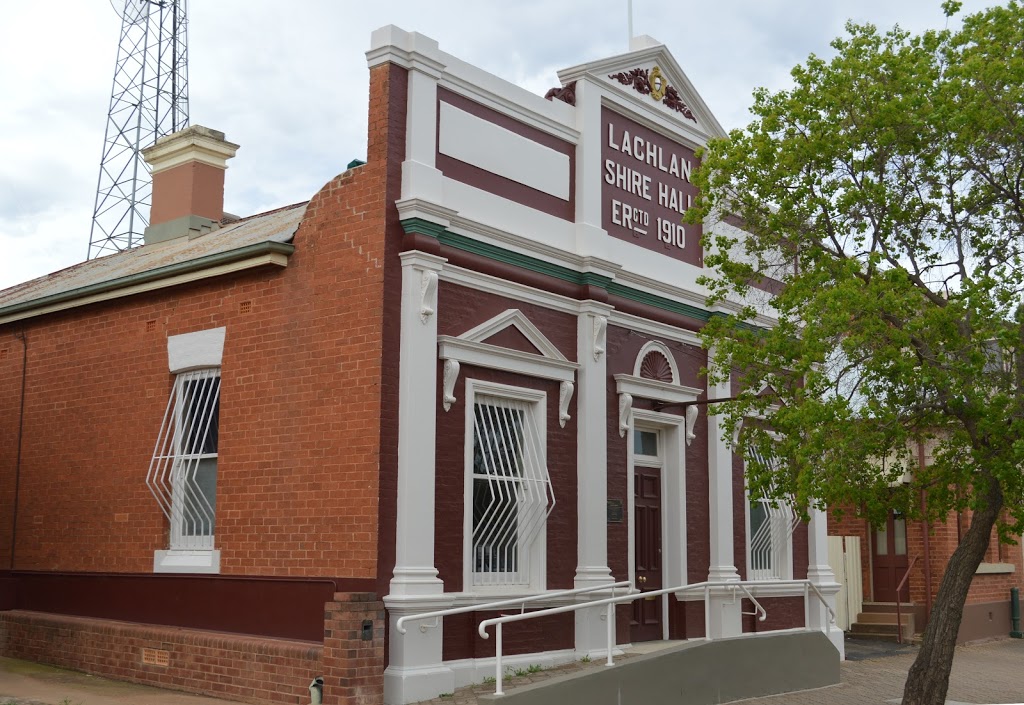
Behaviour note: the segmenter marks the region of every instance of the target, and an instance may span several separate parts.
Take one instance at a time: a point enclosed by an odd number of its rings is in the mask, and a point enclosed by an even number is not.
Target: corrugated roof
[[[0,309],[74,291],[120,279],[269,241],[283,243],[290,242],[306,210],[306,203],[300,203],[230,223],[203,236],[192,239],[184,237],[150,245],[145,245],[85,262],[15,286],[0,292]]]

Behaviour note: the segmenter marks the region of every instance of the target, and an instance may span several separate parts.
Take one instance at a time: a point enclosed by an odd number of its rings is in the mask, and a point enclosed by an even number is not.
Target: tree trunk
[[[986,473],[989,484],[985,507],[974,513],[969,528],[949,560],[933,605],[919,654],[909,671],[901,705],[943,705],[945,701],[958,633],[968,592],[977,569],[984,557],[990,541],[992,530],[1003,504],[1003,494],[997,480]],[[979,485],[987,478],[979,477]]]

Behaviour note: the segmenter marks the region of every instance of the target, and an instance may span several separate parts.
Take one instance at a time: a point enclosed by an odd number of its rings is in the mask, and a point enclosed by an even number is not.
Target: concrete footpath
[[[228,701],[113,681],[80,673],[0,657],[0,705],[228,705]],[[740,701],[746,705],[898,705],[907,672],[916,655],[916,649],[872,642],[847,641],[849,659],[841,665],[842,682],[838,685],[820,689]],[[948,705],[1004,703],[1024,703],[1024,640],[1000,640],[958,647],[947,700]],[[446,705],[475,705],[478,693],[493,692],[493,685],[461,689],[454,694],[432,701]],[[529,681],[536,682],[563,670],[555,669],[528,675]],[[579,664],[576,668],[601,668],[600,664]],[[514,687],[515,682],[507,682],[506,687]]]
[[[229,701],[185,694],[179,692],[110,680],[81,673],[13,659],[0,658],[0,705],[229,705]]]

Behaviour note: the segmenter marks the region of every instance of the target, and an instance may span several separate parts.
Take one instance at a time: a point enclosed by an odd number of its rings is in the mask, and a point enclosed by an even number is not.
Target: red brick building
[[[709,387],[698,372],[708,361],[695,332],[716,312],[703,304],[701,228],[680,223],[693,195],[694,150],[723,131],[665,47],[641,37],[629,53],[565,70],[546,100],[441,52],[433,40],[389,26],[373,33],[367,162],[347,169],[306,202],[240,220],[223,216],[223,169],[236,148],[219,132],[195,127],[160,141],[146,153],[154,171],[153,218],[143,247],[81,264],[0,293],[0,508],[0,653],[250,702],[304,703],[310,678],[325,675],[325,702],[413,702],[483,678],[494,668],[494,640],[479,639],[475,625],[496,611],[466,611],[398,633],[397,618],[522,596],[546,596],[534,606],[571,605],[578,597],[553,594],[628,581],[638,591],[679,590],[618,608],[616,642],[738,636],[756,631],[826,627],[826,609],[805,599],[811,586],[833,601],[837,588],[827,562],[824,512],[803,525],[789,512],[746,499],[742,462],[701,404],[730,395],[730,384]],[[505,633],[507,662],[550,665],[604,652],[603,610],[591,609],[523,622]],[[761,622],[736,587],[741,584],[768,612]]]
[[[894,604],[899,600],[903,615],[913,615],[903,629],[906,637],[923,632],[932,611],[932,604],[949,560],[967,529],[971,518],[968,512],[951,512],[944,522],[927,522],[906,519],[896,512],[890,512],[885,526],[873,526],[853,509],[841,513],[829,512],[829,535],[837,537],[856,537],[860,541],[852,560],[859,566],[860,582],[859,588],[864,604],[864,612],[876,612],[876,617],[863,620],[855,605],[850,611],[853,632],[878,633],[878,612],[893,612]],[[1012,629],[1010,589],[1024,587],[1024,555],[1020,544],[1012,545],[1000,543],[994,531],[988,551],[973,580],[966,602],[958,638],[960,642],[1008,636]],[[931,444],[925,443],[916,448],[920,463],[931,463]],[[891,617],[892,627],[891,632],[895,634],[895,619]],[[852,574],[847,580],[857,581]]]

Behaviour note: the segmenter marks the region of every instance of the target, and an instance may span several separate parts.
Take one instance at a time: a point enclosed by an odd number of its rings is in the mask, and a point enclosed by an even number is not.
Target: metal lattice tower
[[[188,127],[187,35],[187,0],[123,0],[122,25],[100,168],[90,236],[88,259],[128,249],[142,243],[143,232],[148,223],[153,181],[140,150],[152,145],[158,138]]]

